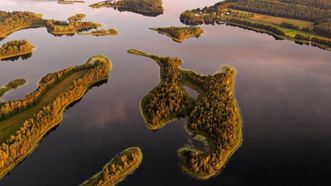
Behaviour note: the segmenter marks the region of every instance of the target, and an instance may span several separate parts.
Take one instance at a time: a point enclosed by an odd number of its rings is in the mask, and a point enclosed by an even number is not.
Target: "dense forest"
[[[190,111],[193,104],[193,100],[185,90],[183,87],[179,86],[180,76],[180,72],[178,68],[182,63],[181,59],[175,58],[171,58],[167,57],[163,58],[156,56],[151,55],[138,51],[132,49],[127,52],[134,54],[140,55],[152,58],[159,64],[160,68],[161,77],[161,81],[158,86],[151,91],[142,99],[141,104],[142,111],[144,116],[147,123],[148,128],[152,130],[157,130],[161,128],[173,119],[184,116]]]
[[[89,30],[97,28],[102,26],[101,24],[92,22],[84,22],[81,20],[85,18],[85,15],[83,14],[77,14],[72,16],[71,15],[68,19],[68,23],[67,21],[49,20],[46,20],[45,22],[45,26],[49,32],[55,35],[62,35],[75,34],[75,33]]]
[[[41,14],[37,14],[30,12],[18,12],[20,11],[10,12],[0,11],[0,40],[6,37],[10,34],[16,31],[23,29],[38,27],[46,27],[49,32],[57,36],[66,35],[73,35],[80,32],[100,27],[102,25],[98,23],[90,22],[83,22],[82,19],[85,18],[85,14],[77,14],[69,17],[67,21],[62,21],[50,19],[43,19]]]
[[[109,1],[105,1],[97,3],[90,5],[90,7],[94,8],[111,7],[120,11],[128,11],[136,13],[147,16],[152,16],[154,17],[163,14],[163,9],[162,0],[120,0],[122,1],[117,1],[113,2]]]
[[[19,56],[23,54],[30,53],[31,53],[34,47],[34,46],[30,44],[27,40],[13,40],[15,41],[10,41],[6,43],[3,44],[0,49],[0,60],[3,59],[5,59],[11,57]]]
[[[143,157],[142,150],[138,147],[132,147],[123,151],[118,155],[113,158],[112,159],[112,160],[103,167],[102,171],[93,176],[88,180],[81,184],[81,186],[112,186],[116,185],[124,179],[128,175],[132,173],[138,168],[142,161]]]
[[[267,0],[227,0],[215,4],[213,6],[184,11],[180,16],[180,21],[188,25],[215,24],[227,23],[227,24],[270,34],[277,38],[294,40],[297,43],[303,43],[321,48],[330,50],[331,36],[331,16],[330,1],[320,0],[275,0],[271,1]],[[282,20],[281,23],[277,21]]]
[[[297,4],[297,5],[299,4],[312,7],[323,9],[331,9],[331,1],[329,0],[280,0],[278,1],[290,4]]]
[[[97,56],[92,58],[84,65],[74,67],[70,67],[64,70],[54,73],[49,74],[40,80],[39,87],[33,92],[24,98],[16,101],[12,101],[0,104],[0,113],[2,121],[0,121],[1,130],[0,161],[0,177],[4,176],[20,162],[24,159],[26,155],[32,152],[36,145],[48,131],[58,124],[62,119],[62,115],[65,108],[71,103],[82,97],[89,87],[95,83],[107,79],[111,66],[110,61],[106,58],[101,56]],[[57,95],[52,95],[55,99],[44,101],[47,99],[46,92],[51,91],[53,87],[65,80],[69,74],[77,73],[80,71],[79,76],[71,81],[68,88],[64,87],[62,91]],[[35,111],[32,115],[25,117],[26,113],[30,113],[28,109]],[[42,109],[34,110],[33,109],[37,107]],[[44,105],[39,106],[39,102]],[[14,124],[11,122],[13,121],[17,122]],[[22,118],[29,118],[27,119],[20,119]]]
[[[11,33],[18,30],[23,29],[37,27],[42,26],[43,22],[42,16],[40,14],[36,14],[31,12],[22,12],[18,11],[10,12],[0,11],[0,39],[5,37]]]
[[[209,151],[205,152],[199,150],[193,147],[185,147],[179,150],[179,154],[181,158],[182,169],[197,179],[208,179],[212,176],[215,176],[223,168],[230,157],[237,149],[240,146],[242,138],[241,129],[241,117],[234,93],[234,84],[235,70],[231,67],[224,67],[223,72],[212,75],[202,76],[190,71],[184,71],[182,77],[187,83],[195,85],[192,87],[198,87],[200,93],[192,111],[189,115],[189,120],[186,128],[193,134],[199,134],[205,136],[208,141],[209,147]]]
[[[160,27],[158,28],[150,28],[150,29],[166,35],[173,39],[175,41],[180,43],[184,41],[189,38],[194,37],[199,38],[204,31],[201,27]]]
[[[157,122],[160,117],[153,109],[163,113],[168,113],[180,117],[188,117],[189,120],[187,126],[188,131],[192,134],[199,134],[205,136],[208,141],[209,146],[209,150],[204,152],[192,147],[186,147],[179,150],[179,154],[181,161],[181,166],[184,171],[195,178],[200,179],[208,179],[216,174],[222,169],[229,158],[237,149],[241,143],[241,116],[234,94],[234,84],[235,70],[230,67],[224,67],[223,72],[213,75],[209,75],[203,76],[192,71],[179,69],[183,61],[177,58],[167,57],[161,57],[147,54],[141,51],[130,49],[129,53],[151,58],[160,65],[161,83],[148,94],[144,99],[141,105],[147,124],[153,126],[154,121],[147,118],[156,118],[158,129],[164,126]],[[185,92],[185,99],[190,100],[186,105],[177,105],[178,101],[180,101],[184,85],[196,90],[199,94],[197,100],[195,100]],[[160,86],[166,82],[177,87],[177,91],[175,91],[171,94],[167,94],[167,89],[161,89],[157,92],[154,90],[160,88],[168,88]],[[178,108],[178,110],[174,109],[171,108]]]
[[[276,1],[260,0],[252,0],[254,1],[248,0],[243,0],[232,4],[228,7],[235,9],[241,10],[258,13],[276,16],[279,17],[291,18],[305,20],[315,22],[320,22],[325,21],[331,18],[331,10],[328,10],[316,8],[308,6],[304,6],[299,4],[292,4],[284,3]]]
[[[315,25],[314,30],[317,34],[327,37],[331,38],[331,20],[330,22],[326,22],[320,23]]]

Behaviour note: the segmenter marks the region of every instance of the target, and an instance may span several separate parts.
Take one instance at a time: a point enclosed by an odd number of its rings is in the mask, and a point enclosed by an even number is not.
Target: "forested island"
[[[140,148],[138,147],[132,147],[123,151],[104,166],[102,170],[80,185],[83,186],[113,186],[124,180],[128,175],[133,173],[139,166],[141,163],[143,158],[143,154]]]
[[[24,79],[17,79],[9,82],[4,86],[0,88],[0,98],[3,97],[4,94],[12,90],[24,85],[26,82],[26,80]]]
[[[54,35],[60,36],[63,35],[73,35],[80,32],[89,30],[97,28],[102,26],[101,24],[92,22],[83,22],[82,19],[83,19],[87,16],[84,14],[77,14],[68,18],[68,21],[47,20],[45,20],[45,26],[49,32],[53,34]]]
[[[0,11],[0,40],[5,38],[10,34],[17,31],[24,29],[37,27],[41,27],[42,26],[44,22],[41,14],[37,14],[30,12],[24,12],[16,11],[12,12]]]
[[[90,31],[92,32],[88,32],[78,33],[81,35],[85,35],[100,36],[110,36],[117,35],[118,33],[118,31],[114,29],[97,29],[99,30]]]
[[[72,103],[82,98],[87,91],[96,84],[108,79],[111,68],[111,61],[107,58],[103,56],[94,56],[84,64],[80,66],[69,67],[61,71],[48,74],[40,80],[38,88],[23,98],[17,100],[5,102],[0,104],[0,175],[2,179],[8,172],[25,159],[28,154],[32,153],[38,144],[45,135],[62,121],[65,108]]]
[[[86,1],[80,0],[58,0],[58,3],[61,4],[72,4],[79,3],[83,3]]]
[[[34,46],[30,44],[27,40],[13,40],[15,41],[10,41],[6,43],[3,44],[0,49],[0,60],[4,60],[10,58],[17,57],[32,53]]]
[[[226,24],[269,34],[279,39],[285,39],[292,40],[300,44],[305,44],[315,46],[324,49],[331,50],[331,23],[330,19],[331,15],[331,2],[323,0],[303,0],[305,1],[295,0],[226,0],[209,7],[199,8],[192,10],[187,10],[180,15],[180,21],[188,25],[211,24],[217,24],[226,23]]]
[[[232,155],[239,147],[242,141],[242,121],[239,109],[234,93],[234,80],[236,72],[233,68],[228,66],[224,67],[222,72],[212,75],[201,75],[189,70],[180,69],[180,65],[184,62],[180,59],[171,57],[162,57],[151,55],[135,49],[131,49],[127,51],[131,54],[143,56],[153,59],[160,67],[161,83],[150,92],[141,100],[141,108],[143,116],[149,129],[154,130],[160,129],[174,119],[188,117],[188,123],[186,127],[190,135],[198,135],[203,136],[207,141],[209,151],[203,151],[193,147],[184,147],[178,151],[181,162],[181,167],[184,172],[197,179],[208,179],[218,174]],[[186,92],[183,86],[187,86],[198,92],[198,98],[195,100]]]
[[[83,22],[82,20],[87,15],[83,14],[77,14],[72,16],[68,18],[68,21],[62,21],[50,19],[43,19],[42,15],[30,12],[19,12],[21,11],[10,12],[0,11],[0,39],[4,39],[10,34],[17,31],[24,29],[40,27],[45,27],[48,31],[54,35],[58,36],[67,35],[73,35],[80,32],[89,30],[97,28],[102,26],[101,24],[92,22]]]
[[[161,34],[167,35],[168,37],[172,38],[173,41],[181,43],[188,39],[193,37],[198,38],[204,33],[204,31],[201,27],[197,27],[191,26],[193,27],[167,27],[149,28],[152,30],[156,31]]]
[[[163,14],[163,9],[162,0],[122,0],[118,1],[104,1],[90,5],[90,7],[95,8],[105,8],[103,7],[109,8],[113,8],[119,11],[127,11],[137,13],[146,16],[156,17],[157,16]]]

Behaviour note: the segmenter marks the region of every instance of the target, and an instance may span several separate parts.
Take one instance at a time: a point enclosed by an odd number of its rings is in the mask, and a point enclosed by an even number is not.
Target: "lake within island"
[[[242,120],[241,115],[234,93],[234,79],[236,72],[232,67],[228,66],[223,67],[222,71],[213,75],[201,75],[195,72],[178,68],[184,62],[178,58],[168,57],[162,57],[151,55],[139,50],[129,49],[128,53],[150,58],[156,62],[160,67],[161,82],[147,95],[141,100],[141,108],[143,116],[149,129],[154,130],[160,129],[173,120],[185,117],[188,117],[188,123],[186,126],[189,135],[196,136],[196,135],[203,136],[208,146],[208,150],[204,151],[192,146],[187,146],[180,149],[178,153],[182,170],[189,175],[197,179],[206,180],[218,174],[225,165],[234,152],[240,147],[242,140]],[[199,93],[196,100],[189,95],[182,86],[187,86]]]

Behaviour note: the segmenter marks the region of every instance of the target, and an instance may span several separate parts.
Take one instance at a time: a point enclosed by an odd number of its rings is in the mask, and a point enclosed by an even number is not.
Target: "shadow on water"
[[[23,54],[25,55],[18,56],[7,58],[2,59],[1,61],[16,61],[20,59],[25,60],[32,57],[32,53],[27,53],[29,54]]]

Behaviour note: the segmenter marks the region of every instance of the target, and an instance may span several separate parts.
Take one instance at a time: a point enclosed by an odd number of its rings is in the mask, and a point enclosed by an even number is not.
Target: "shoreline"
[[[39,144],[39,142],[43,139],[45,135],[55,127],[57,126],[63,121],[64,117],[64,112],[68,106],[69,106],[73,103],[81,99],[93,85],[99,82],[101,82],[109,79],[107,76],[107,78],[103,78],[92,82],[87,86],[83,92],[65,105],[58,114],[59,115],[53,117],[59,118],[50,126],[37,138],[36,138],[34,143],[25,154],[21,156],[17,159],[9,166],[5,168],[3,168],[0,172],[0,179],[2,179],[13,169],[20,163],[29,155],[36,149]],[[91,62],[92,59],[90,58],[87,62],[87,63]],[[111,70],[112,68],[112,64],[110,69]],[[111,63],[110,59],[109,62]],[[95,56],[98,57],[100,56]]]

